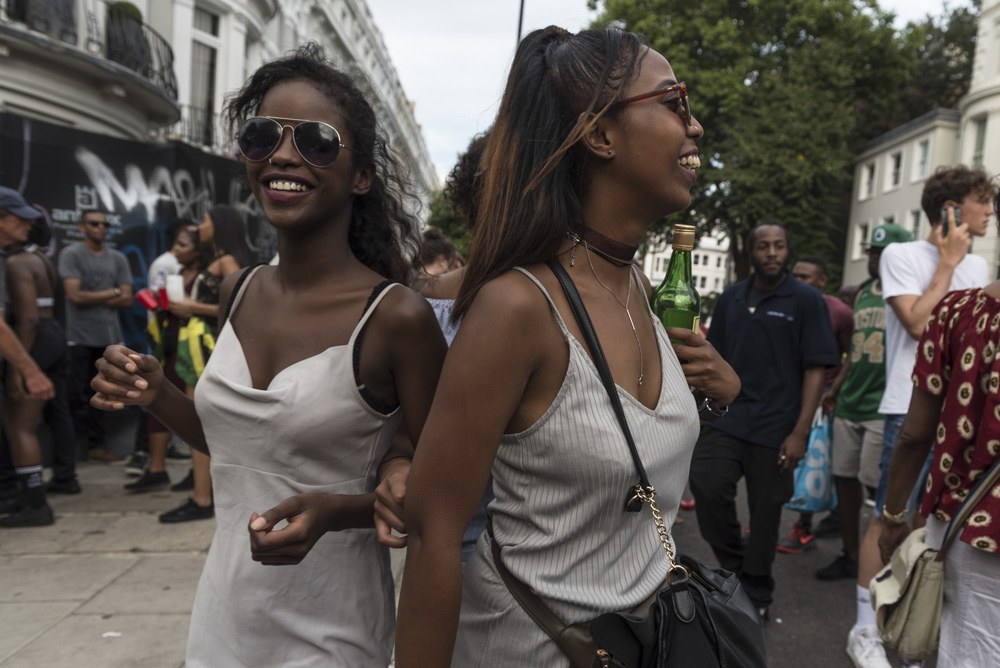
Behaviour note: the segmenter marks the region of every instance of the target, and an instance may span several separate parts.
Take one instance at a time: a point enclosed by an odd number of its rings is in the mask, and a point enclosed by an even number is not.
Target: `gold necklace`
[[[614,291],[603,283],[597,274],[592,261],[589,246],[586,244],[582,244],[585,249],[590,267],[595,278],[601,287],[611,294],[613,297],[625,310],[636,341],[639,353],[639,359],[640,365],[638,381],[638,387],[642,385],[644,376],[643,373],[644,363],[643,352],[637,330],[628,307],[632,291],[632,286],[634,277],[632,268],[629,271],[629,282],[626,300],[623,302],[618,298]]]

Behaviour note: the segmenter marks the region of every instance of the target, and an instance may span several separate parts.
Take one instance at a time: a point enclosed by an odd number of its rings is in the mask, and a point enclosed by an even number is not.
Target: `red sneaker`
[[[693,510],[696,503],[694,499],[682,499],[680,503],[680,510]]]
[[[801,554],[804,550],[815,548],[814,535],[811,531],[801,527],[797,521],[793,526],[792,530],[789,535],[779,541],[777,547],[777,551],[787,554]]]

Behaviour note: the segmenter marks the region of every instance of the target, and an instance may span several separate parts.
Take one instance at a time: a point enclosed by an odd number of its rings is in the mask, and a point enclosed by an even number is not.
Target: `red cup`
[[[136,293],[135,298],[146,308],[151,311],[157,310],[159,307],[159,302],[155,294],[148,289],[144,288]]]
[[[169,301],[165,287],[161,287],[158,291],[159,300],[161,305],[164,310],[169,310]]]

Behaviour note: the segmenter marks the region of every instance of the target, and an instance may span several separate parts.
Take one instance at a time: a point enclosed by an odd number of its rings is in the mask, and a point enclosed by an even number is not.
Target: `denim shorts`
[[[880,471],[879,481],[874,500],[875,506],[874,511],[876,517],[881,517],[883,508],[886,502],[889,470],[894,450],[905,415],[885,415],[882,452],[879,465]],[[933,459],[933,446],[907,502],[906,507],[911,516],[915,513],[920,505]]]

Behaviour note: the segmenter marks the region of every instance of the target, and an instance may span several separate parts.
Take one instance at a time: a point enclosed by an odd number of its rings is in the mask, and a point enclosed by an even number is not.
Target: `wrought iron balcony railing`
[[[91,56],[116,63],[161,89],[173,100],[177,100],[177,84],[173,68],[173,52],[167,41],[142,20],[135,6],[127,2],[109,2],[105,0],[0,0],[0,27],[22,27],[29,35],[42,36],[74,46]]]

